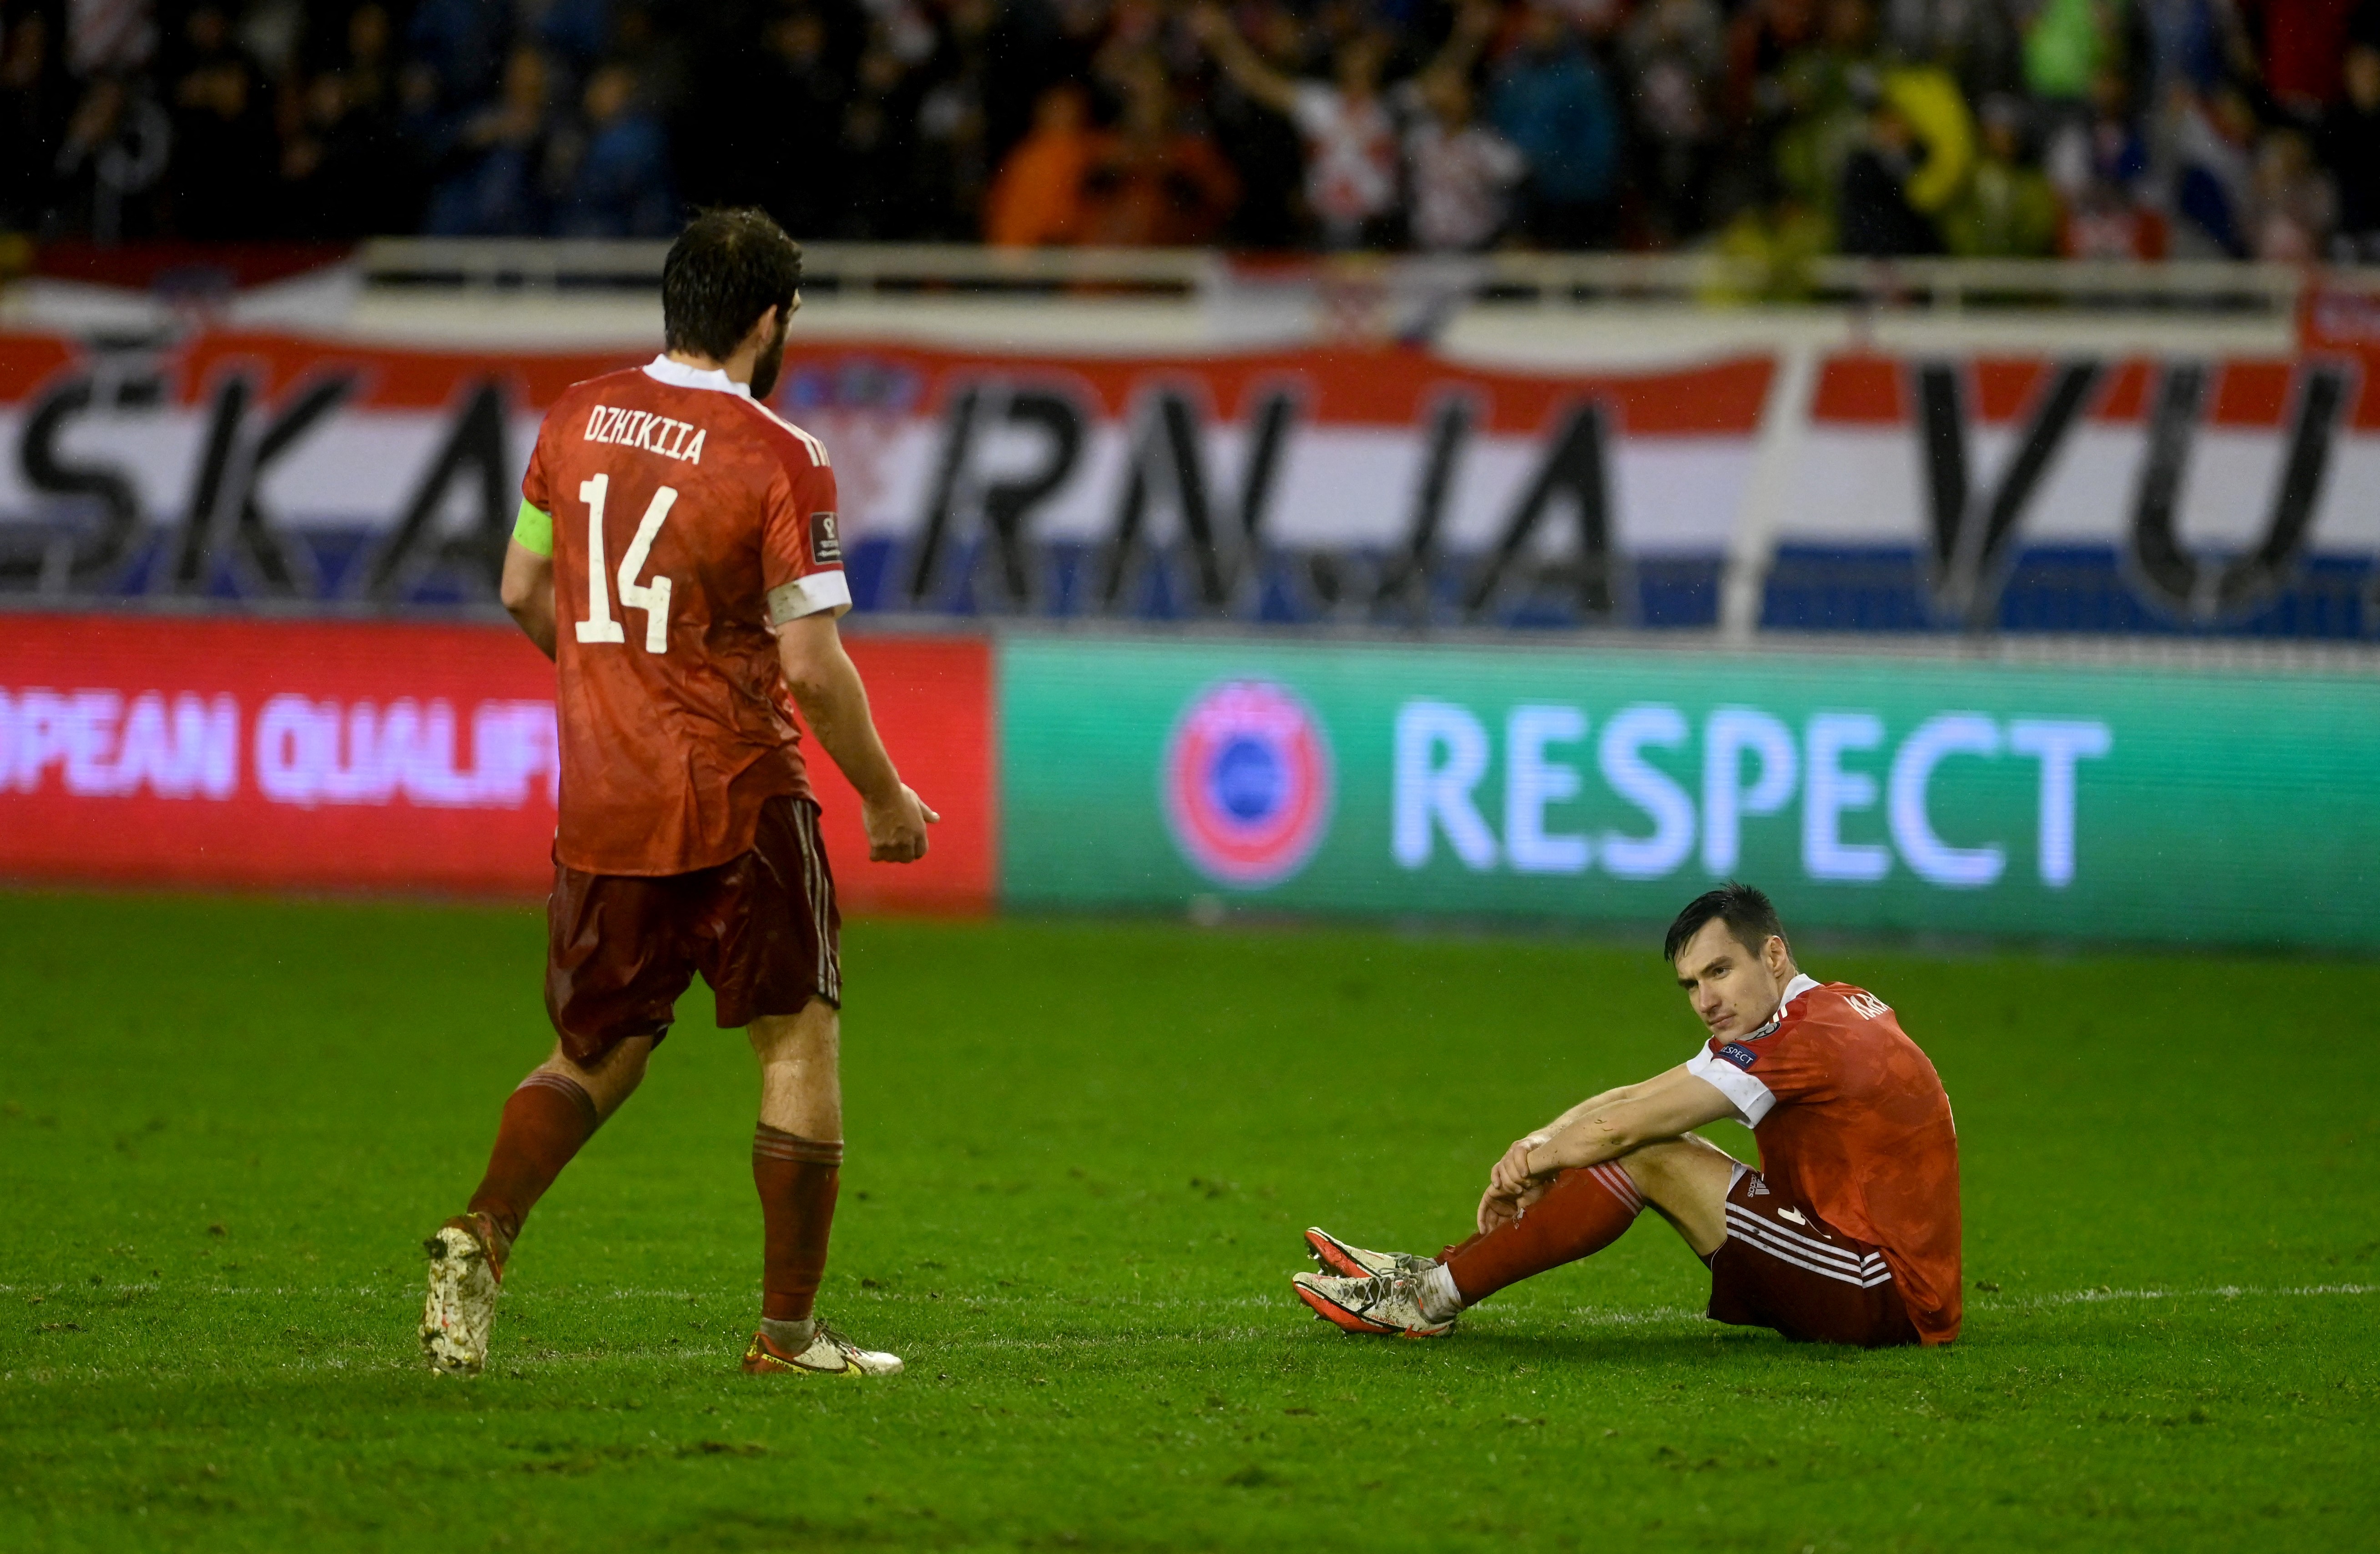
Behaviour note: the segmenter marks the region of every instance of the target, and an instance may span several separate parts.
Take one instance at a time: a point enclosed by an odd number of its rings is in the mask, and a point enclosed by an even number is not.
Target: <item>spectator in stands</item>
[[[930,79],[922,67],[937,48],[935,35],[920,16],[901,6],[889,6],[870,17],[866,44],[859,55],[843,125],[840,149],[850,195],[840,226],[840,236],[860,239],[888,239],[911,236],[917,229],[917,127]]]
[[[664,136],[659,120],[639,99],[638,76],[629,65],[613,60],[591,71],[583,94],[584,142],[571,169],[554,229],[561,237],[654,237],[674,236],[677,228],[677,205],[671,189]]]
[[[1749,139],[1765,142],[1768,131],[1794,107],[1784,97],[1781,77],[1786,61],[1818,40],[1817,0],[1751,0],[1734,14],[1726,36],[1727,61],[1721,105],[1729,124]]]
[[[417,229],[421,199],[396,114],[390,17],[382,5],[365,3],[346,16],[340,55],[303,84],[298,120],[281,154],[286,227],[293,237],[346,238]]]
[[[2341,65],[2360,0],[2239,0],[2240,8],[2258,40],[2257,60],[2263,86],[2281,112],[2299,125],[2313,125],[2339,93]]]
[[[676,181],[690,203],[698,205],[760,204],[798,239],[833,236],[848,209],[848,160],[840,152],[861,33],[854,15],[804,0],[774,10],[764,21],[757,49],[732,33],[707,38],[692,68],[709,90],[681,108],[674,128]]]
[[[1219,146],[1238,170],[1243,192],[1225,233],[1233,245],[1258,250],[1293,248],[1308,224],[1304,205],[1302,139],[1293,122],[1244,92],[1227,78],[1217,83],[1210,105]],[[1293,79],[1308,74],[1308,28],[1297,12],[1285,6],[1269,6],[1257,12],[1249,44],[1271,73]]]
[[[2094,81],[2113,61],[2112,20],[2107,0],[2041,0],[2022,35],[2025,82],[2029,91],[2054,122],[2078,117],[2087,109]]]
[[[2226,85],[2208,98],[2178,90],[2172,108],[2173,154],[2177,169],[2173,200],[2177,221],[2176,249],[2186,257],[2247,257],[2250,251],[2249,209],[2253,181],[2252,148],[2257,127],[2253,112],[2243,92]]]
[[[1949,250],[1955,256],[1975,258],[2038,258],[2056,252],[2060,221],[2060,200],[2046,175],[2024,153],[2024,106],[2015,98],[2000,96],[1985,100],[1981,116],[1981,151],[1965,191],[1945,212],[1942,227]]]
[[[1410,235],[1415,247],[1425,251],[1464,252],[1486,249],[1502,233],[1511,216],[1511,193],[1526,173],[1526,160],[1511,142],[1476,118],[1475,96],[1464,71],[1441,64],[1409,83],[1413,103],[1405,137],[1407,179],[1411,193]]]
[[[1085,228],[1085,181],[1096,146],[1087,97],[1081,87],[1068,82],[1047,90],[1037,104],[1032,131],[1014,149],[995,177],[984,208],[984,237],[993,246],[1025,248],[1078,242]]]
[[[1995,95],[2017,98],[2023,89],[2023,46],[2022,24],[2016,0],[1883,0],[1881,34],[1884,53],[1900,61],[1937,65],[1953,74],[1969,102],[1977,104]],[[2180,0],[2186,4],[2210,5],[2214,0]]]
[[[1229,17],[1212,4],[1202,4],[1193,15],[1196,34],[1235,85],[1252,100],[1293,122],[1303,138],[1305,201],[1322,247],[1333,249],[1387,246],[1393,240],[1400,204],[1400,151],[1395,124],[1384,98],[1381,79],[1388,54],[1388,39],[1371,30],[1357,31],[1338,45],[1331,82],[1294,79],[1278,71],[1246,43]]]
[[[2268,130],[2258,144],[2252,188],[2248,237],[2252,258],[2274,262],[2306,263],[2321,257],[2337,214],[2332,187],[2314,165],[2306,135],[2287,127]]]
[[[1703,293],[1712,302],[1738,302],[1756,298],[1773,301],[1801,300],[1814,291],[1813,263],[1834,249],[1834,233],[1824,212],[1804,201],[1795,190],[1772,175],[1766,178],[1762,197],[1740,212],[1718,235],[1714,249],[1725,262]]]
[[[32,232],[43,225],[51,206],[50,186],[71,100],[59,39],[49,16],[38,6],[21,5],[0,12],[0,232]]]
[[[543,232],[551,191],[548,181],[552,123],[548,65],[542,51],[526,42],[513,48],[506,63],[499,99],[468,116],[451,146],[443,176],[432,190],[427,219],[428,231],[437,236],[518,236]]]
[[[574,74],[591,76],[611,42],[612,0],[544,0],[536,22],[537,40],[551,61]]]
[[[918,68],[924,82],[916,111],[914,164],[909,176],[916,200],[911,236],[935,240],[964,240],[975,235],[988,183],[986,107],[991,76],[990,42],[998,10],[995,0],[942,0],[934,51]]]
[[[158,236],[157,191],[169,164],[172,130],[166,112],[148,91],[145,79],[134,74],[102,74],[91,79],[65,126],[53,172],[48,225],[51,234],[79,234],[103,244]]]
[[[1825,0],[1816,34],[1785,55],[1760,91],[1770,114],[1762,128],[1760,148],[1769,153],[1770,168],[1801,202],[1821,212],[1833,227],[1840,227],[1838,207],[1850,156],[1869,142],[1882,61],[1875,48],[1873,10],[1867,0]]]
[[[1917,189],[1929,155],[1916,126],[1899,100],[1871,80],[1862,80],[1860,91],[1868,107],[1865,136],[1845,160],[1838,205],[1840,248],[1845,254],[1876,258],[1926,255],[1942,252],[1941,236],[1917,200]]]
[[[2379,1],[2204,0],[1467,0],[1509,46],[1437,77],[1423,64],[1451,0],[1232,0],[1231,18],[1196,0],[736,0],[714,6],[590,0],[0,0],[0,227],[101,238],[654,230],[674,188],[694,203],[760,201],[804,236],[904,239],[1016,230],[1023,206],[992,191],[992,170],[1048,164],[1049,143],[1019,162],[1048,86],[1077,87],[1076,173],[1039,184],[1074,215],[1024,222],[1036,241],[1222,241],[1235,246],[1476,245],[1508,237],[1547,247],[1695,244],[1801,254],[1816,235],[1900,249],[1934,233],[1959,252],[2035,252],[2040,246],[2040,179],[2018,150],[2033,146],[2063,206],[2059,251],[2087,255],[2373,253],[2375,125],[2366,80],[2380,56]],[[1968,180],[1953,150],[1961,104],[1992,103],[1991,148]],[[1528,167],[1509,188],[1494,137],[1512,143]],[[625,103],[604,61],[626,62],[637,82]]]
[[[168,103],[173,129],[174,176],[168,186],[173,227],[183,236],[202,239],[256,236],[266,230],[279,158],[267,84],[261,67],[234,39],[230,18],[220,5],[200,4],[186,13],[172,60]]]
[[[2369,29],[2350,43],[2342,64],[2342,94],[2325,118],[2322,130],[2324,159],[2336,180],[2338,221],[2332,251],[2342,262],[2380,264],[2380,6],[2367,6],[2360,24]]]
[[[2151,260],[2165,257],[2170,232],[2162,212],[2141,198],[2149,164],[2146,141],[2130,110],[2131,95],[2122,75],[2103,70],[2094,89],[2092,112],[2085,119],[2069,119],[2058,125],[2044,153],[2045,171],[2065,207],[2059,251],[2069,257],[2113,260]]]
[[[1521,229],[1530,242],[1547,249],[1602,247],[1612,237],[1621,135],[1618,112],[1603,75],[1567,13],[1553,0],[1533,0],[1526,6],[1518,43],[1495,75],[1488,116],[1499,130],[1528,161]]]
[[[1716,99],[1724,60],[1720,14],[1715,0],[1646,0],[1621,32],[1621,52],[1633,107],[1631,143],[1637,188],[1644,201],[1646,235],[1658,246],[1667,246],[1693,234],[1704,225],[1704,200],[1718,143],[1719,124]]]
[[[1084,185],[1085,235],[1090,243],[1115,246],[1193,246],[1214,241],[1240,194],[1237,175],[1207,135],[1180,124],[1167,74],[1152,55],[1138,55],[1123,67],[1124,110],[1117,130],[1097,137]]]
[[[457,112],[488,100],[497,90],[506,66],[511,6],[503,0],[417,0],[407,30],[407,51],[419,95],[425,89],[440,111]]]
[[[2245,62],[2250,51],[2230,0],[2135,0],[2145,55],[2133,73],[2140,102],[2164,104],[2177,86],[2201,94],[2213,91],[2228,77],[2236,61]]]

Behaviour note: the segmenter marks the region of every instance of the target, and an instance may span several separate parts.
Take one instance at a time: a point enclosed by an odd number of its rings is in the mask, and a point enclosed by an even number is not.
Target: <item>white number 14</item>
[[[620,607],[647,612],[645,649],[660,655],[667,651],[667,618],[672,589],[671,578],[658,576],[641,586],[635,580],[648,560],[652,544],[679,494],[673,487],[662,486],[656,491],[617,569]],[[589,618],[575,623],[577,639],[581,643],[625,642],[624,628],[613,615],[606,574],[603,526],[609,475],[598,475],[582,482],[578,495],[589,507],[589,546],[588,562]]]

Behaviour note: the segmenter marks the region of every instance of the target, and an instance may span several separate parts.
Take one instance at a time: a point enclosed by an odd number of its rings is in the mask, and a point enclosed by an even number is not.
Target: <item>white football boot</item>
[[[1409,1254],[1368,1250],[1346,1244],[1319,1228],[1309,1228],[1304,1235],[1309,1256],[1328,1272],[1344,1278],[1366,1278],[1382,1274],[1402,1273],[1419,1275],[1435,1265],[1435,1259]]]
[[[1440,1337],[1454,1329],[1456,1317],[1439,1319],[1427,1316],[1421,1307],[1418,1276],[1400,1273],[1384,1273],[1358,1279],[1308,1272],[1294,1275],[1293,1282],[1298,1295],[1319,1317],[1350,1332],[1420,1339]]]
[[[798,1354],[788,1354],[761,1332],[756,1332],[740,1366],[744,1373],[756,1375],[791,1373],[832,1376],[889,1376],[902,1373],[904,1362],[892,1354],[864,1350],[833,1330],[824,1321],[817,1321],[809,1345]]]
[[[468,1376],[480,1374],[484,1365],[503,1273],[492,1252],[495,1229],[485,1215],[465,1215],[448,1220],[423,1246],[429,1257],[428,1289],[420,1329],[421,1348],[431,1368],[440,1374]]]

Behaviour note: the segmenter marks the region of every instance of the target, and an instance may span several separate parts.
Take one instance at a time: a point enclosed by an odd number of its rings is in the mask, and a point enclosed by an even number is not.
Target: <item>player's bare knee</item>
[[[580,1087],[595,1104],[599,1117],[607,1119],[640,1086],[653,1044],[650,1038],[633,1038],[621,1041],[589,1066],[576,1062],[559,1043],[542,1068],[567,1076]]]
[[[1648,1200],[1665,1205],[1682,1193],[1705,1198],[1714,1187],[1722,1197],[1735,1168],[1734,1159],[1702,1138],[1689,1135],[1648,1143],[1621,1159],[1620,1165]]]
[[[834,1063],[839,1057],[839,1018],[834,1005],[815,998],[795,1014],[756,1018],[747,1028],[747,1038],[761,1065]]]

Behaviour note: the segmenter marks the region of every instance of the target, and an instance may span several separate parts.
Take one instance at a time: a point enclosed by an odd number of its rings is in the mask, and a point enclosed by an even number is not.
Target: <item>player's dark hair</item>
[[[789,312],[803,278],[801,248],[765,212],[754,207],[701,211],[677,237],[664,261],[661,285],[667,347],[722,361],[733,355],[765,310],[773,306]]]
[[[1664,941],[1664,959],[1673,963],[1680,953],[1706,925],[1715,919],[1724,921],[1732,938],[1757,958],[1770,937],[1784,938],[1784,929],[1770,898],[1755,887],[1735,880],[1696,896],[1673,920]]]

